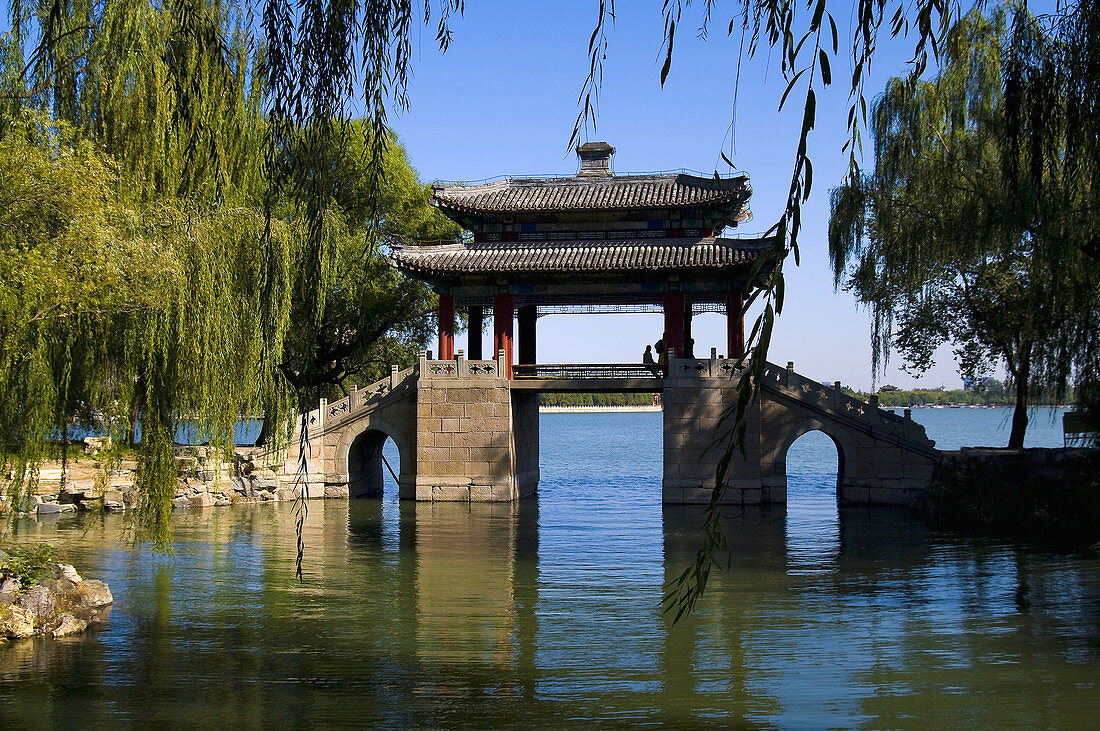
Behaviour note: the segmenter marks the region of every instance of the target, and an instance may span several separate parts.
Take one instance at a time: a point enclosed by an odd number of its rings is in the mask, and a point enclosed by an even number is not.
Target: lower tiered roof
[[[586,277],[621,276],[627,273],[650,274],[662,277],[682,272],[715,275],[746,272],[756,259],[773,249],[775,239],[663,238],[664,239],[538,241],[503,243],[471,243],[440,245],[408,245],[395,248],[390,256],[394,265],[414,276],[451,281],[482,275],[530,275],[534,276],[577,275]]]

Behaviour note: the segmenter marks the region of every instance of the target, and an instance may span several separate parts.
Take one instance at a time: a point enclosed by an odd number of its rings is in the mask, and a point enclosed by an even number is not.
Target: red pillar
[[[482,342],[482,336],[484,313],[483,307],[479,305],[473,306],[468,307],[468,352],[467,357],[471,360],[481,360],[483,357]]]
[[[692,334],[692,321],[693,315],[692,304],[689,302],[685,302],[683,310],[683,334],[682,339],[684,346],[684,351],[680,357],[695,357],[694,353],[688,353]]]
[[[449,360],[454,358],[454,336],[455,318],[454,299],[452,295],[441,295],[439,296],[438,317],[438,333],[439,337],[438,358],[442,360]]]
[[[728,358],[740,358],[744,353],[744,323],[742,314],[743,302],[743,290],[737,289],[727,293],[726,311],[727,317],[727,324]]]
[[[682,292],[667,291],[664,296],[664,347],[666,351],[672,347],[675,352],[675,357],[682,358],[684,353],[684,296]]]
[[[505,350],[505,378],[512,378],[513,352],[513,324],[514,296],[509,294],[503,294],[494,296],[493,314],[494,324],[494,359],[500,350]]]
[[[536,364],[536,332],[537,310],[536,305],[528,305],[518,308],[518,364]]]

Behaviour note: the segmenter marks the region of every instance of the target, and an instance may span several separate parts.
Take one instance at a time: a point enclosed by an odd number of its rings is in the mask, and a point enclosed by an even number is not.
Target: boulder
[[[125,507],[125,495],[120,489],[109,489],[104,491],[103,496],[103,507],[108,510],[123,510]]]
[[[17,605],[0,606],[0,635],[13,639],[26,638],[35,635],[35,615],[29,610]]]
[[[190,507],[197,507],[201,508],[212,507],[214,504],[214,499],[209,492],[200,492],[189,498],[189,503]]]
[[[175,508],[185,508],[189,507],[189,498],[183,496],[175,498],[172,502]]]
[[[59,505],[61,513],[76,512],[76,505],[69,503]]]
[[[70,565],[58,564],[57,565],[60,570],[62,577],[76,584],[82,583],[82,579],[74,567]]]
[[[18,593],[21,589],[21,585],[18,579],[14,577],[6,577],[0,585],[0,592],[12,594]]]
[[[231,479],[234,491],[246,497],[251,496],[251,487],[250,483],[239,477],[234,476]]]
[[[79,584],[78,589],[76,593],[79,599],[80,606],[86,608],[94,608],[106,606],[113,604],[113,597],[107,583],[97,580],[85,580]]]
[[[84,439],[84,448],[86,453],[90,455],[94,455],[103,450],[110,449],[111,445],[111,440],[109,435],[101,437],[88,437]]]
[[[62,506],[56,503],[41,501],[43,502],[38,502],[35,509],[37,514],[41,515],[46,514],[60,514],[62,511]]]
[[[53,637],[62,637],[82,632],[87,628],[88,624],[86,621],[77,618],[71,614],[65,613],[60,616],[60,621],[58,625],[52,632]]]
[[[30,588],[19,597],[17,604],[33,613],[36,618],[44,618],[52,616],[57,608],[57,602],[49,587],[41,583]]]

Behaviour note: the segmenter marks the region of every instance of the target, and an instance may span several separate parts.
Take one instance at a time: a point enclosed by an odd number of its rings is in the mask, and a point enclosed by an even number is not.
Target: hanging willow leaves
[[[413,30],[421,24],[431,27],[442,50],[453,41],[449,21],[464,10],[463,0],[373,0],[363,3],[325,3],[314,0],[266,0],[262,3],[124,0],[94,3],[83,0],[48,0],[36,5],[12,4],[13,32],[5,49],[0,134],[23,105],[46,110],[102,146],[123,168],[112,185],[145,205],[170,195],[178,209],[205,211],[243,200],[263,203],[261,236],[251,242],[257,298],[238,308],[235,325],[253,335],[240,334],[261,394],[233,394],[272,409],[285,395],[273,377],[287,328],[293,269],[307,276],[300,305],[319,324],[338,251],[331,235],[337,182],[328,164],[339,159],[353,135],[347,121],[354,96],[371,129],[367,193],[376,214],[384,167],[387,109],[406,107]],[[776,53],[785,82],[805,71],[804,124],[793,145],[794,163],[785,209],[772,228],[776,243],[761,289],[745,305],[762,308],[749,343],[751,364],[740,381],[738,407],[723,424],[734,434],[743,434],[743,416],[755,390],[781,304],[782,267],[789,254],[797,259],[802,205],[813,185],[807,142],[815,120],[814,93],[833,78],[828,57],[838,51],[837,25],[823,0],[738,0],[729,3],[728,33],[740,32],[750,57],[763,44]],[[851,176],[857,177],[867,110],[864,87],[880,32],[914,37],[913,70],[919,75],[936,55],[959,11],[953,0],[858,0],[852,10],[850,47],[852,66],[848,123]],[[192,314],[160,308],[129,352],[129,371],[111,383],[141,399],[162,388],[173,396],[154,395],[158,410],[207,406],[216,424],[243,402],[210,404],[211,390],[195,386],[193,366],[166,365],[171,348],[209,354],[229,336],[230,322],[222,319],[198,339],[185,329],[195,324]],[[1076,64],[1060,82],[1077,84],[1063,113],[1085,130],[1066,149],[1071,159],[1092,159],[1100,136],[1095,134],[1097,11],[1090,3],[1066,5],[1057,15],[1058,62]],[[573,141],[595,124],[614,1],[596,0],[597,17],[588,46],[590,65],[580,93]],[[675,33],[689,23],[690,0],[665,0],[661,8],[665,25],[663,79],[673,71]],[[685,597],[698,596],[718,548],[708,539]],[[719,6],[717,0],[704,1],[698,35],[705,36]],[[1027,142],[1032,161],[1048,160],[1053,146]],[[24,362],[46,374],[48,362],[41,354]],[[135,205],[133,230],[142,231],[147,215]],[[1018,79],[1027,82],[1037,65],[1024,61]],[[216,275],[200,292],[207,297],[221,284]],[[199,295],[176,299],[176,308],[192,305]],[[260,139],[263,160],[248,162]],[[27,63],[22,56],[24,43],[34,48]],[[229,224],[215,214],[204,225]],[[178,222],[165,233],[186,235]],[[303,221],[300,230],[284,225],[290,219]],[[1033,161],[1028,176],[1044,167]],[[170,333],[187,336],[172,344]]]
[[[930,82],[893,79],[871,112],[876,164],[874,171],[834,190],[830,245],[837,285],[847,285],[874,316],[873,343],[876,366],[897,349],[916,370],[927,369],[938,344],[952,342],[964,378],[978,382],[994,368],[1004,366],[1015,386],[1016,402],[1008,448],[1023,447],[1029,408],[1050,398],[1063,402],[1071,382],[1085,388],[1100,366],[1100,261],[1088,253],[1098,211],[1092,160],[1070,145],[1095,145],[1066,129],[1071,98],[1061,77],[1068,65],[1054,62],[1058,44],[1045,26],[1022,10],[1013,12],[1010,40],[1007,13],[997,10],[987,15],[974,10],[953,27],[942,45],[940,70]]]

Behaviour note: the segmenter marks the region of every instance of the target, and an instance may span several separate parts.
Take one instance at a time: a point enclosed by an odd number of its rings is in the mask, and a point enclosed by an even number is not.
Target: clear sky
[[[578,109],[577,97],[587,70],[587,45],[595,17],[596,0],[523,1],[473,0],[455,23],[452,49],[440,56],[431,31],[424,29],[416,46],[410,111],[390,119],[424,180],[471,181],[500,175],[575,174],[576,155],[567,145]],[[751,177],[753,219],[736,229],[743,234],[762,234],[781,214],[789,185],[804,90],[794,91],[783,113],[776,111],[785,84],[765,48],[753,62],[743,62],[734,115],[734,90],[741,35],[726,36],[727,19],[717,14],[708,41],[696,39],[696,23],[684,17],[670,74],[663,90],[659,82],[662,31],[661,0],[618,0],[616,23],[610,34],[597,126],[584,140],[605,140],[617,149],[613,166],[617,173],[684,169],[729,174],[718,152],[730,153],[732,123],[732,161]],[[809,149],[814,166],[814,191],[803,212],[802,266],[787,265],[787,304],[777,323],[770,356],[773,362],[795,361],[797,370],[815,379],[867,389],[871,386],[870,319],[847,292],[834,292],[827,251],[828,189],[842,181],[848,156],[840,150],[846,137],[847,94],[852,64],[845,52],[850,6],[833,7],[841,37],[841,56],[833,62],[834,86],[818,95],[818,120]],[[539,362],[622,362],[639,360],[645,345],[661,337],[661,315],[608,315],[545,316],[539,319]],[[877,384],[957,388],[961,385],[949,348],[942,348],[934,368],[918,378],[902,372],[896,356]],[[867,90],[875,95],[890,77],[904,72],[913,43],[882,41]],[[720,315],[697,315],[693,328],[697,354],[725,348],[724,322]]]

